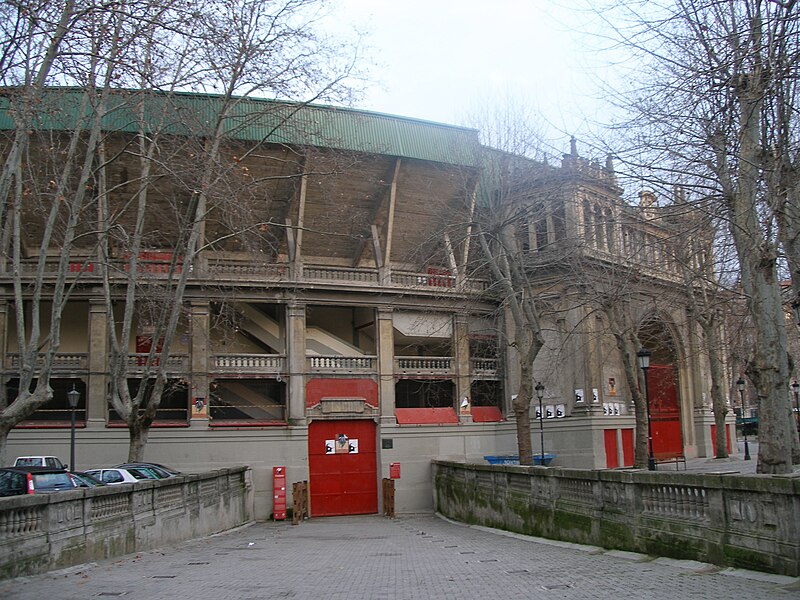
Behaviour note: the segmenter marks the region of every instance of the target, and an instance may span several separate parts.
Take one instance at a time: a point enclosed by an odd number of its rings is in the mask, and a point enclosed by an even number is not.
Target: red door
[[[680,410],[678,405],[676,379],[674,369],[671,365],[651,365],[648,371],[648,395],[652,433],[653,454],[657,460],[661,460],[683,456],[682,436],[681,431]]]
[[[606,468],[612,469],[620,467],[619,466],[617,436],[617,429],[606,429],[604,432],[604,442],[606,457]]]
[[[369,420],[338,421],[313,421],[309,427],[309,465],[311,496],[311,513],[313,517],[322,516],[368,514],[376,513],[378,509],[377,493],[376,424]]]

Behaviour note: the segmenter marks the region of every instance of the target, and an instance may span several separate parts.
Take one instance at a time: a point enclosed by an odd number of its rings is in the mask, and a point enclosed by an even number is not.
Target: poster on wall
[[[584,390],[582,389],[575,389],[575,401],[576,403],[580,403],[584,402]]]
[[[593,388],[592,391],[593,403],[597,403],[599,400],[599,391],[597,388]]]
[[[616,397],[617,395],[616,378],[614,377],[609,377],[608,380],[608,395],[611,397]]]
[[[359,443],[358,439],[351,439],[345,434],[338,434],[335,439],[325,440],[325,454],[358,454],[359,450]]]

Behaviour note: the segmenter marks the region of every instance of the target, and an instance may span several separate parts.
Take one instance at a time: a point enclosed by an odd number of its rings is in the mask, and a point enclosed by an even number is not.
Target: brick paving
[[[17,600],[112,598],[134,599],[265,600],[282,598],[349,600],[491,598],[514,599],[647,599],[682,600],[717,598],[779,599],[800,598],[800,579],[713,567],[702,563],[662,559],[548,541],[457,524],[433,515],[406,516],[391,520],[375,516],[318,518],[293,526],[288,522],[261,523],[159,551],[147,552],[52,573],[0,582],[0,599]]]

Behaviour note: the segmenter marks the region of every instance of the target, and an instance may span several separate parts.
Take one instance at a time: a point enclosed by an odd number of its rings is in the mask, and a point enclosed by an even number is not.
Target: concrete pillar
[[[395,392],[394,369],[394,331],[392,318],[393,310],[389,308],[378,308],[376,312],[377,324],[376,330],[377,340],[380,410],[381,423],[395,425]]]
[[[456,409],[461,421],[468,422],[472,420],[470,414],[461,414],[460,406],[463,398],[467,398],[471,404],[471,372],[470,365],[469,342],[468,321],[466,315],[459,314],[454,316],[453,323],[453,354],[455,362],[456,384]]]
[[[191,426],[207,426],[209,415],[209,347],[210,324],[209,305],[208,301],[191,301],[189,305],[190,313],[190,342],[189,346],[190,358],[190,396]]]
[[[306,415],[305,411],[306,359],[306,304],[291,302],[286,306],[287,355],[288,391],[288,419],[290,424],[300,425],[305,423]]]
[[[86,404],[87,410],[87,426],[91,427],[93,423],[104,427],[107,419],[108,401],[108,376],[109,338],[107,313],[108,307],[103,299],[91,299],[89,305],[88,340],[88,375]]]

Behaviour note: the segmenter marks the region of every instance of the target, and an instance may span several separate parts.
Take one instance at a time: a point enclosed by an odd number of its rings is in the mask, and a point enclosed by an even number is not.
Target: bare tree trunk
[[[626,382],[630,391],[634,406],[635,424],[634,466],[638,468],[647,468],[649,453],[649,435],[647,423],[647,408],[646,401],[641,392],[640,385],[639,368],[634,359],[638,349],[637,340],[633,331],[633,323],[626,322],[624,314],[630,314],[626,307],[617,302],[604,308],[609,322],[609,326],[618,348],[623,366],[623,371]]]

